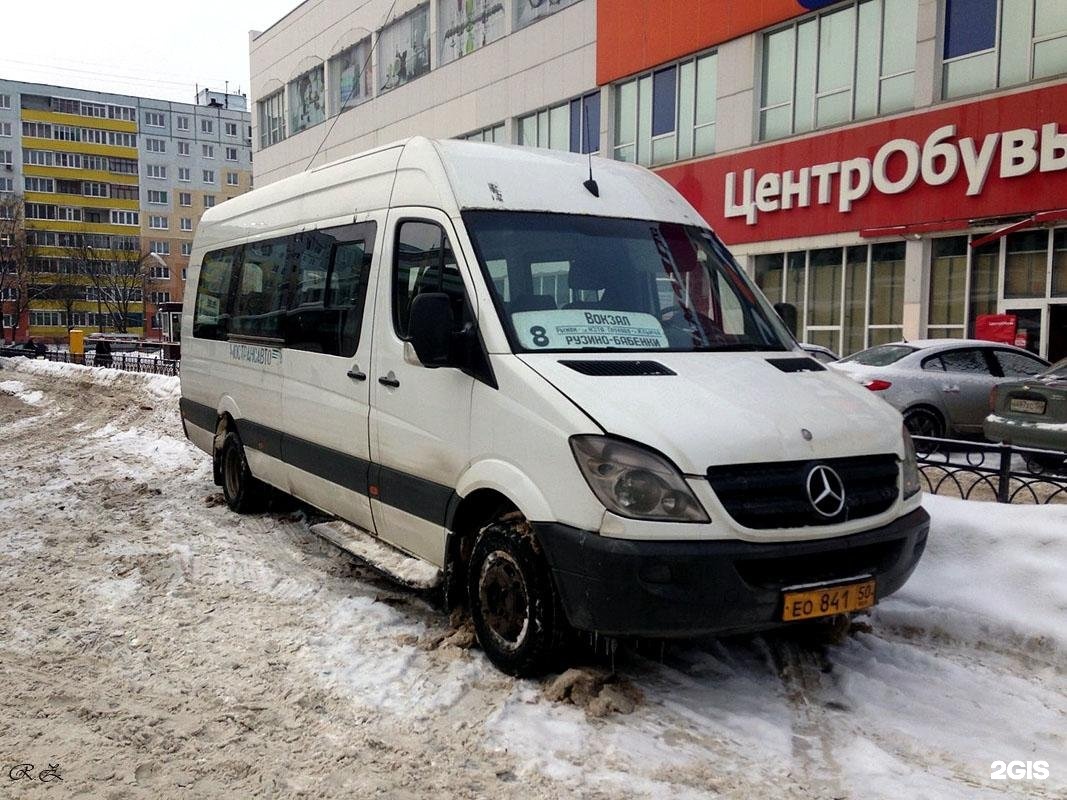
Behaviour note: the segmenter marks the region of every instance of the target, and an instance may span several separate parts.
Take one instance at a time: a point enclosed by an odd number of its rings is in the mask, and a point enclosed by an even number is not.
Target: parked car
[[[17,342],[10,344],[3,345],[2,350],[4,356],[24,356],[31,359],[35,358],[39,355],[43,354],[39,346],[31,340],[23,342]]]
[[[933,339],[879,345],[849,356],[828,366],[855,379],[902,412],[908,430],[914,435],[934,437],[982,434],[983,420],[988,413],[990,391],[1000,382],[1032,377],[1048,369],[1048,362],[1021,348],[981,340]]]
[[[839,360],[839,356],[833,351],[823,346],[809,343],[800,343],[800,347],[813,358],[821,363],[826,364]]]
[[[994,387],[990,396],[991,413],[986,418],[982,428],[988,440],[1045,450],[1063,451],[1064,455],[1034,455],[1029,459],[1045,471],[1057,471],[1067,458],[1067,359],[1063,359],[1043,373],[1024,380],[1010,382]]]

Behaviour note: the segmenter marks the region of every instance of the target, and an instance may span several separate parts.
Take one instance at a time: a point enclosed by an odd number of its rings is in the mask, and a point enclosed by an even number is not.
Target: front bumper
[[[852,535],[812,541],[781,543],[754,543],[739,541],[640,541],[615,539],[555,523],[535,523],[533,527],[544,550],[569,624],[578,629],[619,636],[679,637],[752,631],[781,625],[782,588],[801,584],[838,581],[862,575],[874,576],[878,601],[900,588],[912,573],[926,545],[930,516],[920,508],[880,528]]]

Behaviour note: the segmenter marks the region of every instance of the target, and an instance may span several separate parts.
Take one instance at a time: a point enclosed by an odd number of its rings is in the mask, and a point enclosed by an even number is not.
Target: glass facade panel
[[[1036,43],[1034,49],[1034,62],[1033,67],[1035,80],[1056,75],[1067,72],[1067,36]]]
[[[717,78],[717,54],[712,54],[697,59],[696,63],[697,81],[697,90],[695,104],[695,125],[713,124],[716,120]],[[683,93],[681,97],[689,97]]]
[[[1007,252],[1005,264],[1004,298],[1045,297],[1046,289],[1048,244],[1048,231],[1030,231],[1010,234],[1007,238]]]
[[[999,258],[1000,246],[999,242],[993,242],[973,251],[971,257],[971,276],[969,294],[969,314],[968,335],[973,336],[975,331],[975,321],[978,316],[986,314],[995,314],[997,310],[999,287]]]
[[[839,93],[818,98],[816,106],[816,119],[817,127],[824,127],[828,125],[840,124],[849,120],[849,116],[851,101],[851,92],[840,92]]]
[[[414,9],[379,31],[378,46],[378,70],[380,91],[388,91],[404,84],[430,71],[429,4],[427,3]]]
[[[812,19],[800,24],[797,28],[796,43],[796,80],[794,105],[792,109],[791,118],[787,117],[785,134],[789,132],[788,125],[792,123],[794,131],[799,132],[811,130],[815,127],[815,75],[818,52],[817,41],[818,19]]]
[[[846,249],[844,305],[843,310],[843,338],[840,355],[850,354],[865,348],[866,303],[868,246],[854,246]]]
[[[870,294],[870,324],[901,326],[903,321],[903,300],[905,265],[905,244],[901,242],[873,245],[871,257]]]
[[[289,84],[291,120],[291,131],[295,133],[324,121],[326,114],[325,101],[324,66],[319,66],[301,75]]]
[[[652,136],[658,136],[675,131],[677,107],[677,67],[671,67],[655,72],[653,77]]]
[[[1052,297],[1067,297],[1067,229],[1054,230],[1053,243],[1052,266]]]
[[[446,64],[471,53],[483,46],[500,38],[506,34],[506,14],[504,5],[496,0],[465,0],[461,2],[442,2],[438,4],[438,33],[440,44],[440,59],[442,64]]]
[[[914,66],[918,19],[917,0],[884,0],[883,18],[889,22],[882,27],[881,76],[886,77],[913,70]],[[858,52],[861,61],[866,50],[861,47]]]
[[[1060,0],[1035,0],[1035,9],[1034,32],[1036,37],[1041,37],[1058,33],[1067,33],[1067,4]]]
[[[369,37],[361,42],[340,52],[329,59],[330,90],[331,94],[330,113],[335,114],[346,108],[353,106],[369,98],[373,90],[370,66],[370,41]]]
[[[819,60],[817,90],[820,94],[850,87],[852,82],[852,74],[854,65],[855,7],[848,7],[820,17],[819,48]]]
[[[949,335],[957,336],[961,334],[965,316],[965,306],[964,302],[966,281],[967,257],[967,237],[960,236],[934,240],[930,275],[930,297],[928,323],[931,331],[938,326],[950,325],[961,326]],[[930,337],[945,335],[929,333]]]
[[[908,73],[885,79],[881,82],[880,105],[881,113],[888,114],[914,107],[914,72]]]
[[[1024,83],[1030,79],[1028,52],[1031,44],[1031,20],[1030,13],[1033,0],[1002,0],[1003,15],[1001,24],[999,66],[1001,86],[1009,86]]]
[[[997,58],[995,53],[990,52],[945,64],[944,95],[949,98],[979,93],[995,85]]]
[[[784,270],[782,254],[775,254],[759,255],[755,257],[755,282],[772,304],[782,302],[783,284],[783,274]]]
[[[762,105],[766,107],[791,102],[793,89],[792,77],[793,73],[795,36],[793,27],[769,34],[764,39],[763,74],[763,84]]]
[[[880,18],[881,6],[872,0],[868,0],[858,5],[857,38],[857,48],[859,53],[872,55],[857,59],[855,81],[855,113],[858,118],[876,116],[878,109],[880,73],[878,59],[872,56],[880,51],[880,35],[887,37],[894,28],[888,25],[883,31]],[[883,69],[886,60],[885,56],[889,56],[888,50],[883,57]]]
[[[637,140],[637,81],[630,81],[617,87],[616,98],[615,121],[616,140],[620,146],[632,145]]]
[[[997,10],[998,0],[946,0],[944,58],[948,59],[993,48],[995,43]]]
[[[842,264],[842,248],[828,248],[811,251],[809,264],[807,317],[809,326],[840,326],[841,312]]]
[[[569,150],[570,142],[570,129],[569,108],[567,104],[551,108],[548,113],[549,123],[549,137],[547,146],[553,149],[564,150]]]
[[[697,66],[695,62],[689,61],[679,66],[678,79],[678,153],[684,157],[693,151],[693,140],[695,117],[699,110],[699,98],[696,92],[696,78]],[[714,85],[712,89],[711,121],[714,121]]]

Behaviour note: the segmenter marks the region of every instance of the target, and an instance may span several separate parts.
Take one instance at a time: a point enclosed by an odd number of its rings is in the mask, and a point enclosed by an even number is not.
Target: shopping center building
[[[845,353],[893,339],[980,335],[993,314],[1010,314],[1008,338],[1053,360],[1067,356],[1067,3],[1056,0],[767,0],[743,4],[714,0],[369,0],[353,10],[330,0],[306,0],[275,25],[250,39],[256,184],[261,185],[319,164],[406,136],[463,137],[600,154],[649,166],[678,188],[715,228],[770,298],[798,306],[800,338]]]

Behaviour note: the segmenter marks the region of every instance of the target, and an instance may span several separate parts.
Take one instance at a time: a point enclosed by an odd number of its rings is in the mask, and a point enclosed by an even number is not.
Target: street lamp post
[[[142,273],[142,297],[143,329],[146,333],[144,338],[148,339],[147,331],[149,318],[148,311],[147,288],[147,273]],[[150,252],[149,257],[154,260],[157,264],[165,269],[169,269],[167,263],[158,253]]]

